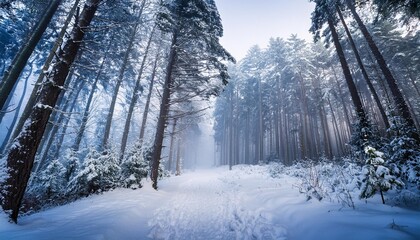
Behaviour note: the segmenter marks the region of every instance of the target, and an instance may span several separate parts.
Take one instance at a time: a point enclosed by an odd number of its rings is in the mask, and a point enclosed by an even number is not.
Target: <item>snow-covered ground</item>
[[[279,239],[400,239],[420,239],[420,212],[380,204],[379,199],[372,199],[367,202],[356,200],[356,210],[344,208],[339,204],[324,200],[320,202],[315,199],[307,201],[305,196],[298,191],[299,180],[289,176],[282,176],[272,179],[265,166],[236,166],[233,171],[228,171],[227,167],[223,167],[186,173],[181,176],[168,178],[159,182],[159,191],[153,190],[148,183],[140,190],[119,189],[99,195],[92,196],[67,205],[20,218],[18,225],[8,223],[5,213],[0,214],[0,239],[26,239],[30,240],[45,239],[124,239]]]

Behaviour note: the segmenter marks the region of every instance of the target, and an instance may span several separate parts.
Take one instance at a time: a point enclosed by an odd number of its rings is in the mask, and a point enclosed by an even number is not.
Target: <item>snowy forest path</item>
[[[181,185],[175,186],[174,194],[165,205],[155,211],[154,218],[149,221],[149,225],[152,229],[149,237],[153,239],[268,239],[285,239],[286,230],[282,227],[272,223],[268,217],[258,209],[251,209],[247,208],[248,204],[245,203],[247,194],[240,183],[230,175],[214,172],[191,174],[187,178]]]

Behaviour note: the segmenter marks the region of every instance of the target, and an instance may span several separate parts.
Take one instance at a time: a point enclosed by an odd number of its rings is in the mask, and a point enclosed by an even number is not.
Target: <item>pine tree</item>
[[[118,159],[117,155],[109,151],[99,152],[94,149],[90,149],[83,162],[78,173],[71,180],[68,184],[67,190],[67,194],[71,197],[77,198],[83,196],[87,196],[93,193],[98,193],[112,189],[116,187],[118,183],[120,168],[118,165]]]
[[[391,189],[398,187],[402,187],[404,184],[395,176],[394,176],[383,158],[384,154],[369,146],[365,147],[365,153],[367,157],[365,165],[363,168],[363,172],[364,178],[362,181],[360,197],[366,199],[374,196],[378,191],[381,195],[382,203],[385,204],[383,193]]]
[[[391,0],[393,1],[385,0],[375,0],[371,1],[377,6],[377,11],[380,16],[385,19],[391,16],[396,16],[401,17],[404,23],[408,23],[412,19],[420,19],[420,2],[417,0]]]
[[[49,204],[62,197],[65,191],[65,178],[64,178],[66,170],[62,163],[57,160],[53,160],[46,168],[46,169],[39,173],[34,178],[28,191],[29,195],[31,195],[35,198],[42,203],[49,202]]]
[[[122,186],[133,189],[140,188],[142,187],[141,180],[147,177],[149,170],[149,165],[147,161],[144,157],[143,149],[142,151],[141,146],[141,142],[138,142],[133,148],[127,155],[122,163],[121,168],[121,182]]]
[[[390,162],[393,163],[395,171],[404,182],[408,183],[412,183],[416,185],[419,190],[420,188],[420,150],[418,150],[415,139],[413,139],[411,135],[406,133],[413,131],[406,123],[402,118],[398,116],[394,116],[392,119],[392,124],[389,130],[391,135],[390,141],[387,147],[390,158]]]

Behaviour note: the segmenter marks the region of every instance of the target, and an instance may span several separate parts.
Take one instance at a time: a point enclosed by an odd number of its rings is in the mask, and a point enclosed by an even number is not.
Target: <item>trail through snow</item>
[[[154,239],[283,239],[286,234],[286,230],[282,227],[272,223],[261,211],[253,209],[245,208],[246,193],[238,181],[228,179],[233,176],[207,173],[205,174],[201,173],[195,174],[191,174],[196,177],[187,176],[187,179],[183,184],[176,186],[178,194],[176,194],[162,207],[157,210],[154,217],[149,222],[149,226],[152,226],[152,231],[148,236]],[[164,184],[163,188],[167,188]]]
[[[119,189],[99,195],[92,196],[67,205],[51,209],[28,216],[21,217],[18,225],[9,224],[5,215],[0,215],[0,239],[20,240],[57,239],[84,239],[88,240],[117,239],[128,240],[133,239],[245,239],[341,239],[420,239],[420,212],[382,205],[374,201],[367,203],[358,200],[356,210],[342,208],[340,204],[314,200],[308,201],[297,189],[298,180],[289,176],[283,176],[279,178],[271,178],[265,166],[236,166],[233,171],[228,171],[226,167],[190,172],[178,177],[171,177],[159,182],[159,192],[152,189],[149,182],[145,182],[145,187],[139,190]]]

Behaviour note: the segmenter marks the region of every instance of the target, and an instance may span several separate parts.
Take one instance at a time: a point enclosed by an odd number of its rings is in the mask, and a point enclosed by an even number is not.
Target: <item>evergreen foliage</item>
[[[367,146],[365,149],[365,153],[367,156],[366,163],[362,170],[364,177],[361,183],[361,189],[360,198],[369,198],[380,192],[383,204],[385,204],[383,193],[395,188],[404,186],[404,183],[395,176],[388,167],[388,165],[382,157],[384,156],[384,153],[377,151],[374,147]]]
[[[68,184],[67,192],[71,196],[76,197],[83,196],[87,196],[93,193],[97,193],[111,189],[115,188],[118,184],[120,167],[118,163],[116,154],[108,151],[99,152],[94,149],[90,149],[82,164],[81,163],[80,171],[72,178]]]
[[[36,198],[40,200],[44,199],[48,201],[54,202],[56,199],[60,199],[64,195],[65,189],[65,178],[64,178],[66,170],[62,163],[57,160],[53,160],[46,168],[46,169],[41,172],[33,178],[31,186],[34,186],[28,190],[29,194]]]
[[[123,187],[134,189],[142,187],[141,180],[147,178],[149,170],[149,163],[146,159],[144,155],[143,150],[138,143],[127,155],[121,165],[121,183]]]
[[[420,19],[420,2],[416,0],[391,0],[393,1],[385,0],[374,0],[369,2],[373,2],[377,7],[377,11],[379,15],[383,18],[393,17],[398,16],[407,24],[411,19]]]
[[[405,185],[405,190],[394,194],[417,196],[420,189],[420,156],[418,130],[420,111],[420,50],[418,46],[420,34],[416,29],[409,31],[402,30],[395,19],[400,18],[409,26],[419,24],[419,1],[351,0],[310,0],[316,5],[313,13],[311,31],[317,40],[324,36],[327,44],[333,39],[335,48],[343,48],[337,53],[319,43],[309,43],[295,35],[285,39],[270,39],[267,48],[253,46],[244,59],[235,65],[226,65],[235,60],[218,41],[223,34],[223,26],[214,0],[166,0],[118,1],[88,0],[84,1],[34,0],[0,0],[0,77],[4,77],[14,64],[14,58],[26,43],[33,27],[51,3],[60,4],[50,23],[42,32],[39,44],[34,44],[28,64],[22,63],[23,75],[29,79],[27,86],[39,86],[39,90],[32,91],[39,104],[29,101],[24,111],[33,117],[21,117],[22,126],[27,118],[25,129],[14,123],[8,125],[12,116],[25,115],[15,106],[17,97],[26,102],[25,91],[5,90],[9,96],[0,115],[0,148],[5,148],[10,137],[10,151],[0,152],[0,199],[4,208],[16,222],[19,210],[26,212],[69,202],[82,197],[120,187],[140,189],[149,175],[152,179],[153,187],[157,188],[157,180],[169,175],[164,166],[166,153],[171,152],[169,167],[177,161],[177,176],[188,163],[188,158],[200,152],[190,147],[200,132],[198,125],[205,100],[218,96],[214,113],[214,138],[217,146],[215,164],[253,164],[269,162],[283,162],[274,171],[288,171],[286,166],[296,164],[295,174],[303,180],[300,188],[309,198],[328,199],[334,196],[348,206],[355,207],[351,194],[360,186],[360,198],[368,198]],[[365,6],[375,6],[381,17],[374,21],[364,16]],[[392,124],[388,130],[381,120],[378,109],[382,104]],[[364,64],[373,86],[367,88],[360,72]],[[122,135],[130,150],[124,156],[125,146],[118,152],[118,141]],[[138,93],[149,84],[147,105]],[[144,117],[139,142],[135,141],[140,117]],[[350,155],[357,156],[341,165],[331,163]],[[167,126],[173,123],[171,142],[165,134]],[[47,54],[55,58],[48,67],[43,68]],[[144,138],[144,132],[157,133],[153,139]],[[346,38],[354,37],[353,54]],[[349,35],[342,34],[345,21],[349,27]],[[354,48],[360,51],[360,61],[355,61]],[[372,89],[377,91],[378,101],[371,99]],[[339,21],[336,14],[342,11],[345,20]],[[158,119],[156,124],[148,118],[150,104],[150,115]],[[39,76],[41,85],[30,82]],[[121,135],[122,121],[126,116],[124,131]],[[19,87],[25,81],[18,75]],[[0,89],[6,83],[0,79]],[[346,88],[350,81],[355,86]],[[62,31],[64,38],[56,37]],[[51,48],[54,42],[58,48]],[[391,16],[387,21],[382,18]]]
[[[387,147],[389,152],[390,162],[394,164],[395,168],[397,167],[402,170],[398,172],[402,180],[406,182],[415,184],[418,189],[420,189],[420,151],[417,147],[417,141],[413,138],[411,133],[416,130],[411,128],[407,126],[402,118],[396,116],[392,118],[392,124],[389,130],[392,136],[389,143]]]

